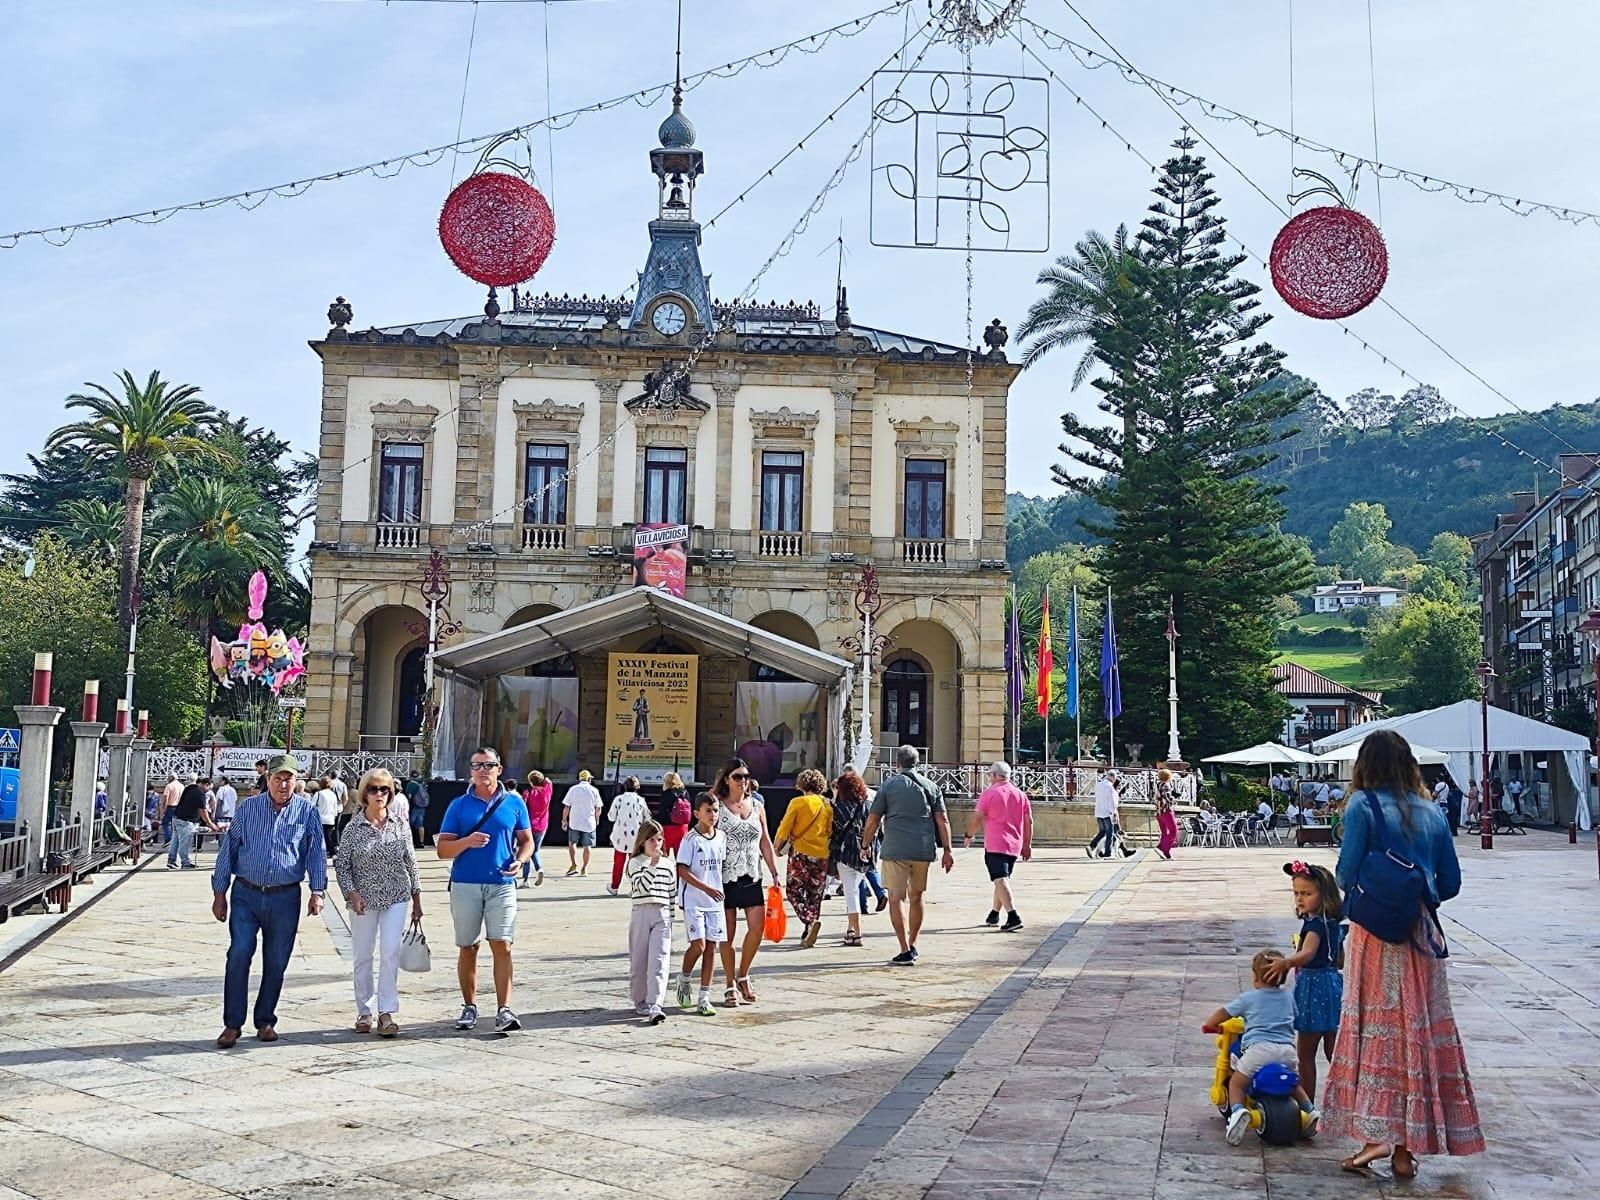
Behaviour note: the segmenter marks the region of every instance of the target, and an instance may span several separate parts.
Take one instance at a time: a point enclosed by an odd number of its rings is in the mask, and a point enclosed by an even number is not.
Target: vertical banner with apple
[[[662,590],[680,598],[685,597],[689,527],[685,524],[639,524],[635,530],[634,567],[635,586],[645,586]]]
[[[645,782],[658,783],[669,769],[687,776],[695,771],[698,659],[694,654],[612,653],[608,655],[609,691],[606,709],[607,778],[635,775]]]

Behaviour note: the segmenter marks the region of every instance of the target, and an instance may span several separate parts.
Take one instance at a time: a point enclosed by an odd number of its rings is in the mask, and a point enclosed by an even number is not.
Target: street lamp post
[[[840,646],[860,658],[862,680],[860,725],[852,751],[852,766],[864,777],[873,746],[871,726],[870,683],[874,660],[893,639],[873,632],[873,621],[883,606],[874,565],[868,562],[862,569],[861,581],[854,595],[854,606],[862,622],[861,632],[839,639]]]
[[[1488,728],[1488,705],[1489,681],[1496,676],[1490,663],[1486,659],[1480,661],[1475,672],[1479,682],[1482,735],[1482,784],[1480,796],[1480,843],[1483,850],[1493,849],[1493,832],[1494,820],[1489,782],[1490,754]]]
[[[431,760],[432,743],[434,659],[442,640],[460,631],[463,624],[451,618],[444,604],[450,595],[450,579],[448,565],[439,549],[433,548],[423,570],[419,591],[427,607],[427,625],[407,623],[407,628],[414,636],[425,634],[424,681],[423,710],[421,724],[425,752]]]
[[[1596,731],[1595,754],[1600,757],[1600,609],[1591,609],[1577,628],[1577,632],[1583,635],[1593,651]],[[1595,823],[1597,834],[1597,845],[1600,845],[1600,818]],[[1587,783],[1582,802],[1588,804]]]

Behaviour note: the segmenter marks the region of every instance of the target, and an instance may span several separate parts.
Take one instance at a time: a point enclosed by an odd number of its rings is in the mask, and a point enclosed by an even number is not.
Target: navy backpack
[[[1396,944],[1407,942],[1411,937],[1425,908],[1431,912],[1433,907],[1422,868],[1397,851],[1380,803],[1372,791],[1364,789],[1363,796],[1372,815],[1378,846],[1367,851],[1345,898],[1345,912],[1349,919],[1383,941]]]

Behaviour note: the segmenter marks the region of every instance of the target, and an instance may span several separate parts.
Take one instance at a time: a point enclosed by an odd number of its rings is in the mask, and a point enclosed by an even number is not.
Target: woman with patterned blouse
[[[374,1003],[377,1011],[377,1032],[384,1037],[394,1037],[400,1030],[393,1017],[398,1010],[398,965],[400,945],[407,925],[407,898],[411,923],[420,923],[422,916],[419,878],[408,827],[390,814],[390,802],[397,787],[390,772],[378,768],[364,775],[356,792],[362,806],[343,833],[335,858],[335,873],[350,912],[354,955],[354,986],[357,1010],[356,1033],[372,1031]],[[377,951],[378,972],[375,986],[372,962]]]

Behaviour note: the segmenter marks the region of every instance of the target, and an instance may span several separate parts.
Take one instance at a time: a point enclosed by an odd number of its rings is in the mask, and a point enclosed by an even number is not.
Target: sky
[[[670,0],[571,0],[555,3],[386,3],[363,0],[10,0],[0,46],[0,100],[13,121],[0,145],[0,234],[256,188],[512,126],[557,112],[671,80],[675,6]],[[318,429],[320,363],[306,343],[325,334],[328,302],[347,296],[359,329],[477,313],[484,291],[453,269],[436,240],[438,206],[474,160],[449,156],[435,166],[317,185],[302,196],[81,233],[62,249],[34,239],[0,252],[0,359],[9,381],[0,471],[16,471],[64,418],[63,397],[124,368],[199,385],[206,399],[312,449]],[[1516,195],[1600,211],[1592,48],[1600,38],[1600,6],[1536,0],[1519,5],[1372,0],[1375,110],[1363,5],[1302,0],[1294,5],[1294,127],[1307,136],[1370,156],[1375,114],[1382,161]],[[1600,267],[1600,228],[1517,214],[1363,177],[1355,204],[1381,223],[1391,262],[1385,297],[1481,376],[1525,409],[1595,399],[1592,281]],[[778,167],[776,163],[808,129],[887,61],[909,32],[901,14],[819,50],[698,86],[684,100],[707,165],[697,204],[702,221],[746,189],[749,196],[706,232],[701,253],[718,298],[741,295],[865,129],[870,115],[860,97]],[[554,203],[558,241],[534,288],[619,295],[642,267],[657,196],[646,158],[668,102],[590,113],[536,142],[537,181]],[[856,322],[958,343],[967,338],[964,254],[871,245],[868,160],[853,164],[792,248],[766,268],[756,296],[832,303],[839,237]],[[1231,0],[1227,5],[1083,0],[1076,7],[1140,70],[1281,126],[1290,121],[1289,0]],[[1036,274],[1088,230],[1137,225],[1150,198],[1151,171],[1058,86],[1049,87],[1049,253],[974,255],[973,338],[996,315],[1014,331],[1039,290]],[[1474,416],[1509,405],[1382,308],[1353,317],[1355,336],[1287,310],[1260,266],[1250,265],[1288,366],[1338,397],[1372,385],[1397,394],[1408,385],[1358,340],[1362,338]],[[684,0],[683,66],[686,75],[868,13],[890,0]],[[1064,352],[1023,373],[1011,391],[1007,486],[1050,495],[1063,410],[1094,415],[1094,391],[1069,387],[1076,355]],[[1087,71],[1024,28],[1022,38],[1141,152],[1159,162],[1181,123],[1150,91],[1107,70]],[[1294,188],[1286,144],[1187,109],[1188,119],[1279,203]],[[1285,218],[1214,155],[1215,184],[1232,231],[1263,257]],[[1041,77],[1040,65],[1011,40],[974,50],[974,71]],[[1028,0],[1025,15],[1082,43],[1099,43],[1062,0]],[[940,44],[921,66],[959,68],[959,51]],[[927,7],[915,0],[906,9],[914,32]]]

